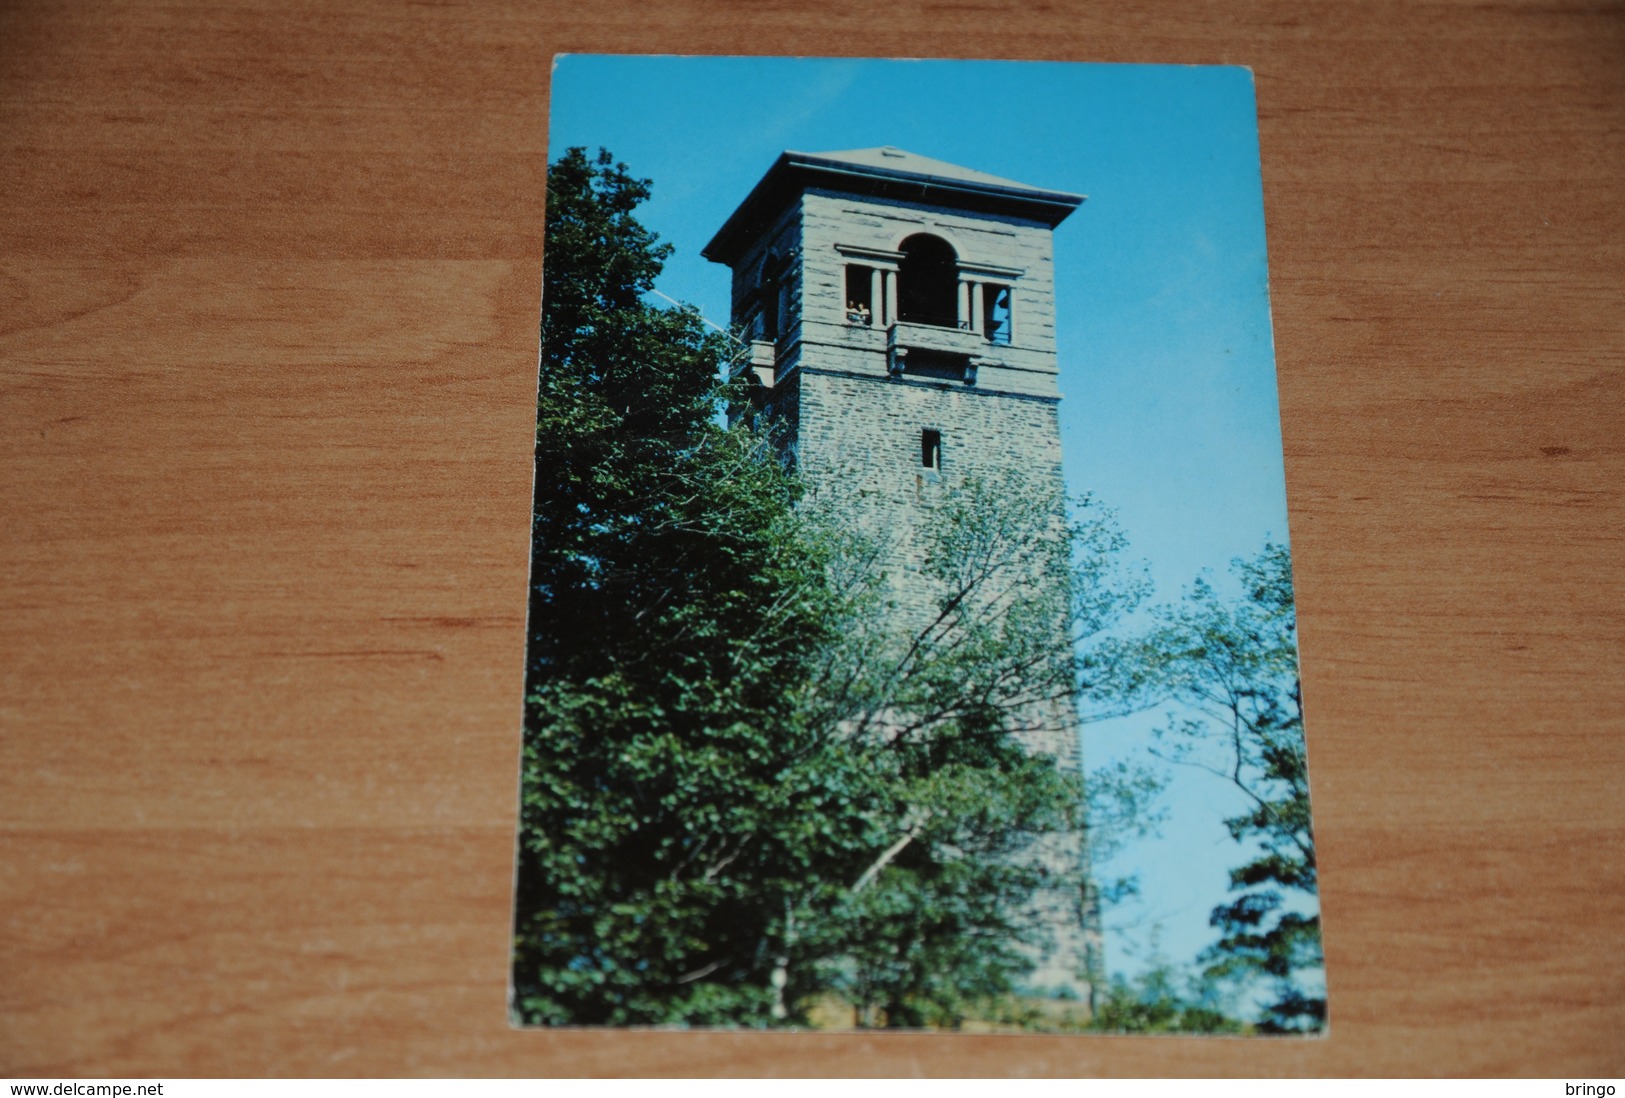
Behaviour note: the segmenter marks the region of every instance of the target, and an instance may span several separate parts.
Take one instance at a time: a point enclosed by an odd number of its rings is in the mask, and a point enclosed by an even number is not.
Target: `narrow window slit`
[[[931,470],[940,470],[941,464],[941,457],[942,435],[940,430],[930,429],[923,429],[921,435],[921,464],[923,468]]]

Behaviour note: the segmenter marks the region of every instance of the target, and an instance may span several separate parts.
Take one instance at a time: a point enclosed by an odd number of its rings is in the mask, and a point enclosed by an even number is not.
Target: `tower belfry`
[[[733,270],[731,318],[748,343],[757,406],[769,417],[797,468],[815,489],[838,476],[861,520],[895,533],[902,557],[891,571],[901,613],[928,613],[933,595],[909,559],[909,534],[928,520],[934,501],[967,478],[1060,490],[1062,482],[1052,233],[1084,197],[1016,182],[888,146],[823,153],[783,152],[702,252]],[[1086,993],[1100,938],[1080,896],[1040,896],[1055,944],[1034,960],[1033,987]],[[1067,702],[1066,713],[1035,721],[1025,745],[1079,766],[1075,710]],[[1040,857],[1084,865],[1080,836],[1046,843]]]

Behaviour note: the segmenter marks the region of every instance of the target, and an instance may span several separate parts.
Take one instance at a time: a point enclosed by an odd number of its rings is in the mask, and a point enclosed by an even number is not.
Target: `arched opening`
[[[898,280],[898,303],[899,319],[904,322],[933,325],[953,328],[959,325],[957,256],[952,246],[940,238],[926,234],[915,234],[901,243]]]

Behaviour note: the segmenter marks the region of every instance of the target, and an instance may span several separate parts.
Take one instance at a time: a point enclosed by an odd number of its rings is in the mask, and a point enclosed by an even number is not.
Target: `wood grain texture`
[[[0,23],[0,1075],[572,1074],[1533,1074],[1576,1078],[1625,1072],[1625,129],[1625,8],[1618,3],[1225,3],[1178,10],[1129,0],[831,2],[467,5],[180,0],[159,4],[8,3]],[[1331,1036],[1319,1041],[510,1031],[504,1015],[549,57],[563,51],[908,55],[1249,64],[1257,82],[1332,1010]]]

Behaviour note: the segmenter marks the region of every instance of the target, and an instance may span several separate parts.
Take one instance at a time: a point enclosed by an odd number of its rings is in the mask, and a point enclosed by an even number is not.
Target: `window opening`
[[[872,300],[873,268],[849,264],[845,269],[845,283],[846,319],[848,323],[856,325],[872,325],[874,303]]]
[[[1011,296],[1011,287],[987,284],[984,289],[984,306],[983,329],[989,341],[996,344],[1010,344],[1012,335]]]
[[[942,435],[940,430],[930,429],[923,429],[921,435],[921,464],[923,468],[930,470],[941,470],[941,459]]]
[[[762,339],[768,341],[776,341],[779,333],[779,296],[776,285],[770,285],[764,287],[761,309],[761,321]]]
[[[776,253],[770,253],[763,261],[758,287],[758,295],[761,311],[761,338],[766,341],[778,340],[781,308],[780,301],[780,281],[778,275],[779,258]]]

